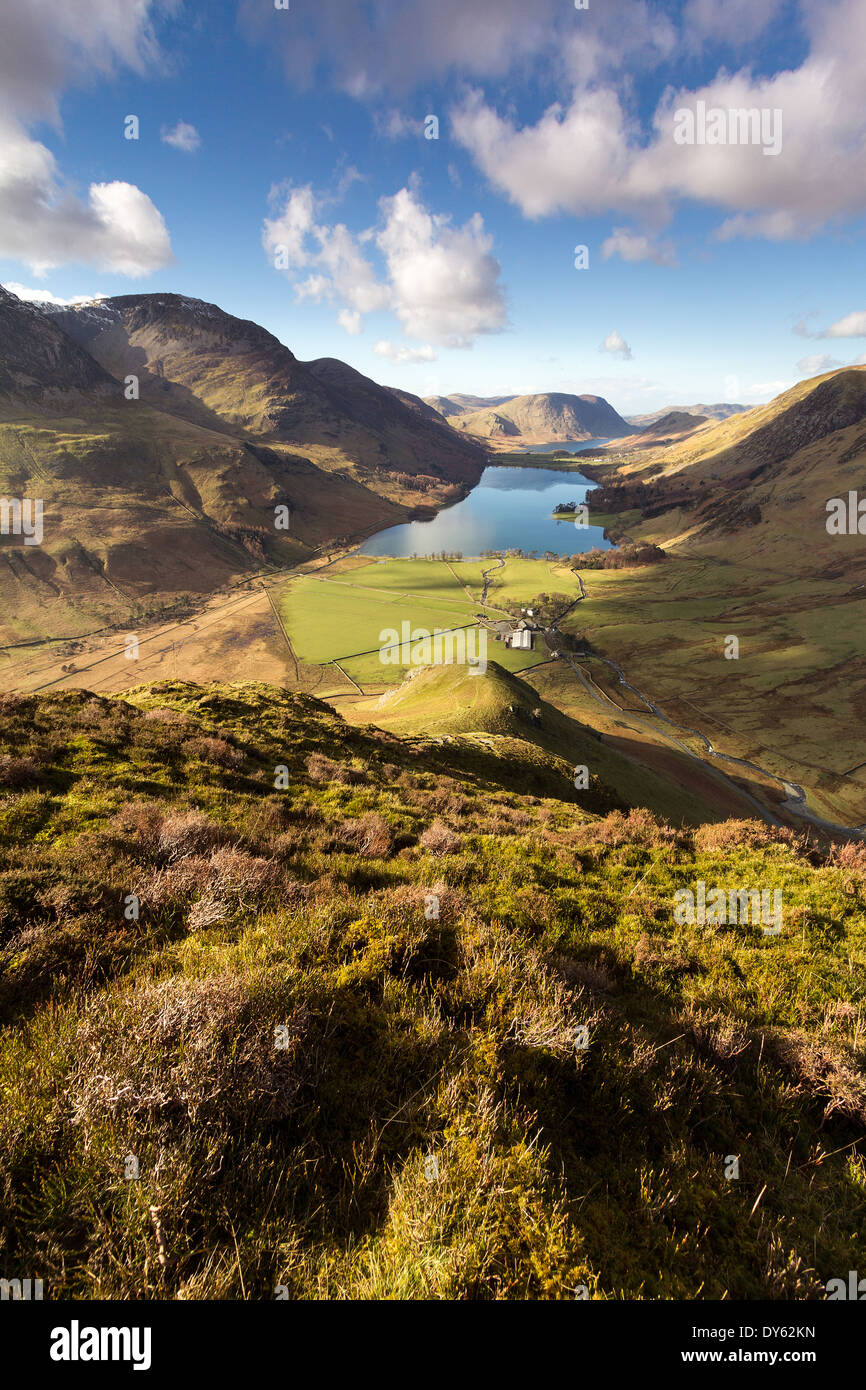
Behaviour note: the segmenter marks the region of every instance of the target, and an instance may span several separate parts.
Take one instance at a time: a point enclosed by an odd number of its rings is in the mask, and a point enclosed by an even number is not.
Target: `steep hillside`
[[[438,421],[408,407],[393,394],[334,358],[303,364],[278,339],[255,323],[235,318],[211,304],[177,295],[127,295],[68,309],[49,309],[54,319],[118,379],[135,372],[140,378],[142,399],[197,422],[231,429],[268,443],[282,443],[306,450],[321,467],[348,469],[359,481],[387,484],[387,473],[423,474],[457,483],[476,481],[483,463],[482,452],[466,441],[459,441]]]
[[[655,447],[681,440],[685,436],[692,434],[703,425],[708,424],[707,417],[689,414],[685,412],[672,411],[641,427],[639,431],[619,439],[616,446],[617,451]]]
[[[679,831],[644,813],[596,815],[561,772],[515,742],[508,763],[491,750],[349,727],[320,702],[261,685],[197,687],[169,682],[109,700],[82,693],[0,699],[0,1243],[5,1277],[43,1278],[46,1298],[823,1299],[827,1280],[862,1262],[865,1243],[862,1140],[866,1111],[862,1015],[866,958],[866,864],[854,849],[824,860],[793,838],[744,821]],[[701,883],[735,893],[751,886],[782,897],[779,932],[732,917],[711,927],[677,918],[674,905]]]
[[[804,817],[866,829],[866,659],[862,641],[866,564],[862,535],[828,530],[828,502],[862,492],[866,459],[866,369],[852,367],[803,382],[765,406],[700,429],[678,444],[630,453],[621,464],[587,462],[584,471],[602,481],[590,504],[634,540],[658,544],[667,552],[663,575],[641,570],[620,578],[591,574],[579,625],[581,634],[627,672],[629,680],[682,729],[698,730],[706,745],[772,772],[774,780],[758,792]]]
[[[673,767],[661,776],[634,759],[624,756],[594,731],[593,727],[565,714],[538,694],[530,682],[539,674],[529,670],[524,680],[490,661],[484,674],[471,674],[465,667],[449,666],[412,668],[403,684],[377,698],[364,700],[340,710],[351,723],[369,722],[399,735],[420,734],[440,737],[452,744],[464,739],[464,747],[471,749],[482,735],[488,751],[495,754],[504,768],[516,757],[525,760],[534,745],[542,762],[553,759],[566,777],[575,766],[591,768],[590,788],[581,803],[594,810],[648,808],[672,821],[699,824],[721,818],[707,789],[686,791],[686,773]]]
[[[59,411],[80,400],[107,399],[115,394],[117,383],[96,361],[38,309],[0,286],[0,401],[8,407],[13,404],[24,410],[32,407],[38,411]]]

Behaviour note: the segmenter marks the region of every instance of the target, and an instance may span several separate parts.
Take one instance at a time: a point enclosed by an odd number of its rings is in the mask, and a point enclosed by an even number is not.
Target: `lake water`
[[[516,548],[543,553],[548,550],[568,555],[596,548],[610,548],[599,526],[576,526],[574,522],[554,520],[550,514],[558,503],[581,502],[594,484],[580,473],[553,469],[487,466],[479,482],[466,499],[438,513],[434,519],[398,525],[376,534],[360,547],[361,553],[394,556],[426,555],[444,551],[475,558],[485,551]]]
[[[516,453],[533,453],[537,454],[554,453],[579,453],[589,449],[603,447],[611,441],[606,438],[592,438],[587,440],[576,442],[558,442],[528,446],[515,450]]]

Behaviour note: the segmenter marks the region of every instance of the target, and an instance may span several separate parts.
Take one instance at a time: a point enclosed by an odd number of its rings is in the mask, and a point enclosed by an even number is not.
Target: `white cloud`
[[[503,289],[499,282],[500,265],[492,254],[492,237],[485,232],[481,214],[474,214],[462,228],[453,228],[445,215],[431,215],[408,188],[402,189],[393,197],[380,200],[386,223],[376,242],[386,258],[394,310],[408,336],[458,348],[469,347],[477,336],[501,331],[506,326],[507,314]]]
[[[650,227],[664,226],[679,202],[689,199],[727,212],[718,233],[723,239],[753,235],[778,240],[810,235],[837,218],[855,216],[866,208],[866,108],[862,100],[862,73],[866,57],[866,9],[861,0],[831,0],[801,11],[809,52],[800,64],[768,76],[720,68],[716,78],[697,90],[667,88],[660,97],[649,132],[633,117],[629,82],[604,71],[604,81],[592,81],[580,74],[567,100],[557,100],[532,124],[520,125],[513,115],[501,115],[478,91],[470,92],[452,113],[453,132],[493,187],[515,203],[527,217],[619,211],[638,216]],[[781,111],[781,152],[769,159],[756,145],[675,145],[672,138],[675,110],[694,106],[700,98],[710,107]],[[728,6],[700,6],[710,29]],[[758,5],[755,22],[764,25],[772,7],[767,3]]]
[[[806,333],[802,335],[814,338],[845,338],[866,336],[866,311],[854,311],[832,324],[826,329],[816,332]]]
[[[745,44],[757,38],[777,16],[785,0],[688,0],[683,16],[683,27],[685,35],[697,46],[708,38],[723,40],[727,43]]]
[[[398,109],[393,108],[385,112],[374,112],[374,124],[377,134],[388,139],[394,140],[410,136],[420,137],[423,133],[424,123],[420,118],[408,116]]]
[[[756,404],[766,403],[785,391],[789,390],[795,383],[793,380],[777,380],[760,383],[755,383],[747,387],[741,393],[741,403]]]
[[[160,59],[149,20],[150,0],[72,0],[58,6],[47,0],[33,0],[25,6],[5,5],[0,13],[0,256],[20,261],[38,275],[66,263],[90,264],[135,278],[172,262],[170,241],[163,218],[147,195],[132,184],[120,181],[91,184],[83,198],[67,189],[51,150],[28,134],[27,123],[40,119],[59,125],[59,94],[68,82],[92,80],[94,72],[108,77],[121,64],[141,73]]]
[[[623,261],[635,263],[649,259],[659,265],[672,265],[675,260],[673,249],[670,245],[657,245],[647,237],[636,233],[625,227],[617,227],[609,237],[602,243],[602,252],[605,259],[618,255]]]
[[[633,355],[630,347],[618,331],[612,330],[605,339],[599,350],[619,357],[623,360],[631,360]]]
[[[437,360],[437,354],[431,345],[427,345],[416,349],[403,344],[396,344],[389,340],[379,340],[374,345],[373,350],[377,355],[385,357],[394,362],[403,364],[429,362]]]
[[[498,262],[492,254],[492,241],[477,213],[462,227],[453,227],[446,216],[429,213],[412,190],[404,187],[395,196],[379,199],[380,227],[353,234],[343,223],[330,224],[320,219],[323,202],[308,187],[272,190],[275,216],[264,220],[261,242],[277,267],[291,278],[297,299],[339,301],[343,307],[338,321],[352,334],[362,331],[362,316],[385,308],[394,312],[408,338],[455,347],[470,347],[478,335],[500,331],[506,324],[506,309]],[[382,256],[385,274],[378,273],[366,251],[376,247]]]
[[[163,218],[148,196],[133,184],[117,181],[90,185],[87,201],[63,193],[52,153],[14,127],[0,128],[0,255],[20,261],[38,276],[71,261],[134,277],[145,275],[173,261],[170,240]]]
[[[796,363],[797,371],[804,377],[816,376],[835,368],[840,367],[842,363],[826,354],[815,354],[801,359]]]
[[[386,92],[402,97],[420,80],[444,78],[454,69],[480,77],[497,78],[540,51],[556,54],[559,37],[555,21],[562,8],[562,0],[535,0],[530,7],[522,0],[442,0],[363,0],[318,0],[314,5],[293,7],[292,24],[277,29],[261,0],[242,0],[241,16],[250,33],[281,53],[287,77],[299,87],[311,87],[325,79],[356,98],[368,99]],[[571,27],[580,20],[571,7]]]
[[[57,306],[70,306],[107,298],[107,294],[99,293],[72,296],[68,298],[58,297],[48,290],[30,287],[13,281],[8,281],[4,283],[4,288],[16,295],[19,299],[39,303],[51,304]]]
[[[200,148],[201,142],[200,134],[194,126],[180,119],[173,128],[162,127],[161,140],[174,148],[187,153],[194,153]]]

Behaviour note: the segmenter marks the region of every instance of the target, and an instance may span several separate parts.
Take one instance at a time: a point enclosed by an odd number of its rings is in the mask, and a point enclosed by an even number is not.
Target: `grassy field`
[[[383,663],[380,658],[381,633],[390,629],[401,633],[403,622],[432,633],[437,629],[477,628],[473,618],[482,611],[494,618],[503,615],[502,604],[526,602],[556,581],[565,593],[577,594],[576,580],[539,561],[507,560],[504,570],[493,571],[487,605],[483,611],[479,602],[484,583],[482,571],[496,565],[494,560],[450,564],[442,561],[390,559],[349,567],[333,566],[325,575],[294,578],[274,595],[295,651],[307,664],[337,662],[363,688],[375,688],[401,681],[407,667],[398,663]],[[548,657],[544,647],[531,652],[513,651],[489,638],[488,659],[494,658],[509,670],[523,670]]]

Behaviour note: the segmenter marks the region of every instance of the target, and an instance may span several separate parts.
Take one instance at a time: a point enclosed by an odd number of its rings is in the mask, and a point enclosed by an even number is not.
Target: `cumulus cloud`
[[[797,371],[804,377],[816,376],[835,368],[840,367],[842,363],[826,354],[814,354],[800,359],[796,364]]]
[[[799,66],[758,77],[748,68],[733,73],[721,68],[714,79],[696,90],[666,88],[660,95],[649,132],[634,119],[626,82],[576,83],[568,100],[557,100],[534,122],[521,125],[513,114],[502,115],[478,90],[470,91],[452,113],[453,132],[491,184],[531,218],[567,213],[578,215],[616,210],[638,216],[649,226],[663,226],[683,199],[695,200],[728,213],[717,231],[722,238],[757,236],[778,240],[810,235],[835,218],[858,215],[866,206],[866,108],[861,100],[863,64],[866,59],[866,9],[860,0],[828,0],[827,4],[802,10],[809,51]],[[780,154],[769,159],[753,144],[675,145],[672,137],[676,110],[695,107],[700,99],[710,108],[780,111],[783,120]],[[719,7],[704,7],[705,15],[721,14]],[[765,21],[769,8],[758,6]]]
[[[202,140],[196,127],[180,119],[173,128],[163,127],[161,134],[161,138],[163,142],[185,153],[195,153],[200,147]]]
[[[142,72],[159,58],[149,18],[151,0],[139,0],[131,7],[126,0],[69,0],[59,7],[47,0],[33,0],[25,6],[5,6],[0,13],[0,256],[19,260],[39,276],[64,263],[79,262],[137,278],[173,261],[165,221],[146,193],[123,180],[91,184],[84,197],[69,191],[50,148],[30,135],[26,126],[37,119],[59,124],[59,94],[69,82],[91,79],[94,73],[109,75],[120,65]]]
[[[758,404],[767,403],[783,392],[791,388],[795,383],[791,380],[778,380],[751,384],[741,393],[742,401],[751,404]]]
[[[633,355],[630,347],[618,331],[612,330],[606,337],[599,350],[619,357],[623,360],[631,360]]]
[[[492,254],[492,237],[484,231],[483,218],[476,212],[462,228],[451,227],[448,216],[429,213],[410,190],[405,187],[392,197],[380,201],[386,224],[377,237],[377,244],[384,255],[388,270],[394,310],[409,337],[460,348],[469,347],[477,336],[501,331],[506,325],[507,316],[504,293],[499,281],[500,265]]]
[[[507,315],[498,262],[492,253],[492,241],[478,213],[462,227],[454,227],[447,216],[428,212],[415,191],[405,188],[379,202],[380,224],[355,235],[343,223],[331,224],[322,219],[322,204],[308,186],[272,190],[273,216],[265,219],[261,239],[276,268],[285,272],[293,282],[296,298],[341,302],[340,324],[352,334],[362,331],[362,316],[378,310],[391,309],[408,338],[454,347],[469,347],[480,334],[498,332],[506,326]],[[384,271],[378,273],[369,256],[374,247],[380,254]]]
[[[51,304],[57,306],[70,306],[102,299],[109,297],[103,293],[77,295],[66,298],[58,297],[48,290],[31,287],[12,281],[8,281],[4,283],[4,288],[14,294],[20,299],[38,303]]]
[[[605,260],[617,255],[625,261],[634,263],[649,260],[660,265],[671,265],[675,263],[675,257],[673,249],[669,244],[659,245],[646,236],[638,234],[625,227],[619,227],[602,243],[602,252]]]
[[[806,331],[803,325],[798,325],[796,330],[804,336],[821,339],[834,338],[845,338],[866,336],[866,311],[853,311],[825,329],[813,332]]]
[[[446,77],[453,68],[483,78],[498,78],[540,51],[555,52],[558,36],[556,22],[562,0],[535,0],[530,8],[521,0],[442,0],[365,0],[317,0],[315,5],[293,8],[292,23],[282,31],[274,29],[273,14],[257,0],[243,0],[240,13],[248,34],[279,50],[287,77],[300,89],[328,81],[354,97],[367,99],[385,92],[402,97],[422,79]]]
[[[419,348],[413,348],[405,344],[396,344],[390,340],[384,339],[377,341],[374,345],[373,350],[377,355],[385,357],[394,362],[404,364],[429,362],[437,360],[437,354],[431,345],[427,345]]]

